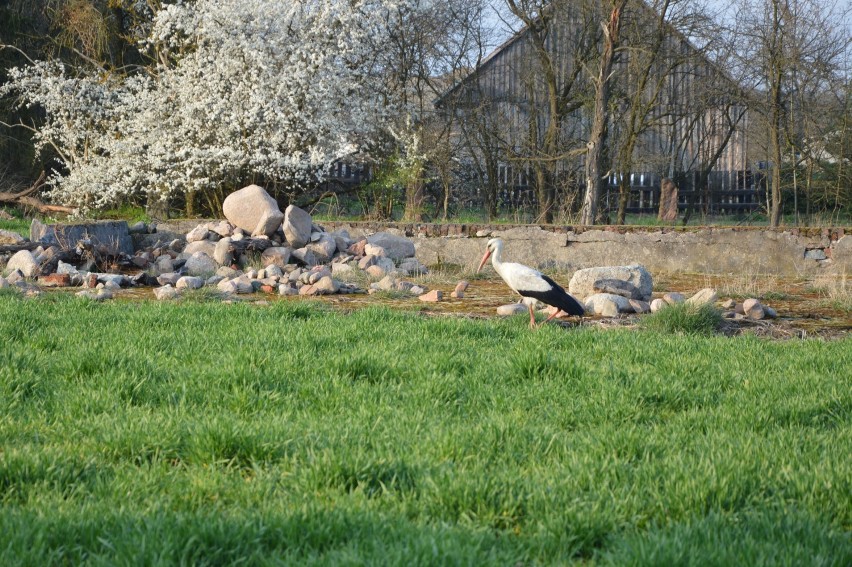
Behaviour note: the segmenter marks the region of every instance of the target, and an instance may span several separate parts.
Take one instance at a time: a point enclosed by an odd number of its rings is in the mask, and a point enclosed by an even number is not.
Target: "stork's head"
[[[493,238],[488,241],[486,246],[486,250],[477,270],[477,274],[479,272],[488,260],[490,256],[494,253],[502,250],[503,243],[501,239],[497,238]]]

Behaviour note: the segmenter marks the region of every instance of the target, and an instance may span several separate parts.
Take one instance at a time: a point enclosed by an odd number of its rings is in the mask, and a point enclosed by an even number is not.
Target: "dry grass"
[[[821,295],[829,299],[836,300],[848,301],[852,302],[852,283],[845,272],[838,274],[822,274],[815,277],[812,283],[812,289]]]

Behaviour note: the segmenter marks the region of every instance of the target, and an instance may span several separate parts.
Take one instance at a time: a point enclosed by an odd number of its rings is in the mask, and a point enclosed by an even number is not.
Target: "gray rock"
[[[232,247],[232,242],[230,237],[224,237],[216,243],[213,258],[220,266],[229,266],[234,262],[234,257]]]
[[[596,281],[593,285],[594,292],[618,295],[631,299],[641,299],[639,291],[631,282],[615,279],[602,279]]]
[[[261,255],[261,261],[264,266],[274,266],[280,269],[288,264],[291,254],[291,248],[275,246],[265,249]]]
[[[384,268],[376,264],[375,264],[368,267],[365,271],[367,274],[373,278],[383,278],[389,273]]]
[[[524,314],[528,312],[528,309],[526,305],[519,303],[513,303],[515,304],[502,305],[496,308],[497,315],[502,316],[510,316]]]
[[[216,284],[217,289],[222,292],[228,294],[237,294],[237,288],[236,279],[223,279]]]
[[[103,289],[107,289],[111,291],[116,291],[121,289],[121,286],[113,280],[109,280],[105,282],[98,285],[98,288]]]
[[[765,318],[769,319],[773,319],[777,318],[777,311],[773,308],[767,306],[763,306]]]
[[[409,275],[424,275],[429,273],[428,269],[420,261],[415,258],[406,258],[399,265],[400,270]]]
[[[734,310],[736,306],[736,301],[732,299],[728,299],[721,304],[721,307],[726,310]]]
[[[279,295],[286,296],[298,295],[298,290],[294,287],[287,283],[283,283],[278,285],[278,291]]]
[[[660,298],[656,298],[658,299],[653,299],[650,303],[650,309],[652,313],[656,313],[663,309],[669,305],[666,301]]]
[[[97,278],[99,282],[112,284],[113,287],[123,287],[129,285],[130,282],[126,276],[119,274],[97,274]]]
[[[372,255],[367,255],[359,260],[358,265],[359,269],[365,270],[371,266],[375,265],[379,257]]]
[[[172,259],[169,255],[163,255],[158,257],[155,264],[156,269],[160,273],[169,273],[175,271],[174,263]]]
[[[758,299],[753,298],[749,298],[743,301],[742,307],[744,313],[749,319],[759,320],[765,318],[765,312],[764,308]]]
[[[178,290],[170,285],[165,285],[165,286],[157,288],[153,290],[156,300],[170,300],[177,299],[179,296]]]
[[[271,235],[279,228],[284,217],[280,210],[276,201],[261,187],[257,185],[250,185],[228,195],[223,203],[223,211],[226,218],[230,223],[248,233],[257,234]]]
[[[60,261],[58,263],[56,273],[61,274],[68,274],[73,275],[79,273],[76,267],[71,264]]]
[[[314,253],[317,263],[325,263],[331,260],[337,248],[336,242],[333,237],[326,233],[319,233],[319,238],[305,246],[309,250]]]
[[[334,294],[338,292],[340,286],[338,282],[333,279],[330,275],[321,278],[312,284],[317,292],[321,295]]]
[[[208,240],[203,240],[199,241],[193,242],[187,244],[182,253],[182,256],[187,258],[199,252],[201,252],[212,258],[214,257],[217,244]]]
[[[197,252],[187,259],[185,266],[188,275],[208,277],[216,272],[219,266],[213,258],[203,252]]]
[[[238,270],[234,269],[229,266],[220,266],[216,271],[216,276],[221,276],[225,278],[232,279],[237,277],[241,274]]]
[[[38,241],[48,245],[55,245],[64,250],[73,249],[80,240],[88,239],[95,247],[104,249],[111,254],[117,254],[122,253],[132,257],[134,250],[134,245],[126,221],[108,221],[74,224],[55,224],[45,225],[33,218],[30,229],[30,239],[34,242]]]
[[[614,317],[621,313],[632,312],[633,310],[629,299],[620,295],[605,293],[600,293],[585,297],[584,306],[588,312],[607,317]]]
[[[671,305],[682,303],[686,300],[683,295],[679,293],[675,292],[668,292],[663,295],[662,299],[667,303]]]
[[[188,243],[195,242],[207,239],[208,233],[208,229],[206,225],[198,225],[186,234],[186,240]]]
[[[318,263],[316,257],[312,251],[306,248],[300,248],[292,250],[292,256],[304,264],[309,267],[313,267]]]
[[[387,257],[387,253],[383,247],[378,245],[372,244],[368,242],[364,248],[364,254],[368,256],[372,255],[378,257]]]
[[[107,289],[100,289],[96,291],[92,290],[85,290],[75,293],[76,296],[96,301],[102,301],[110,299],[114,297],[112,292]]]
[[[10,285],[8,281],[1,275],[0,276],[0,289],[4,289],[10,287]]]
[[[23,273],[20,269],[16,269],[11,271],[7,275],[7,280],[10,284],[14,284],[25,280],[25,277]]]
[[[388,257],[378,257],[375,265],[380,267],[387,273],[394,272],[396,268],[392,259]]]
[[[651,310],[650,303],[641,300],[631,299],[630,298],[629,302],[635,313],[642,314],[649,313]]]
[[[827,257],[823,249],[809,249],[805,251],[804,258],[814,260],[826,260]]]
[[[384,291],[390,291],[396,289],[397,278],[392,275],[387,275],[381,280],[375,284],[377,289]]]
[[[156,278],[158,283],[162,286],[166,286],[168,285],[175,286],[178,280],[182,277],[179,273],[172,272],[170,273],[164,273],[160,275]]]
[[[148,234],[148,226],[142,221],[133,224],[128,227],[128,231],[131,235],[136,234]]]
[[[236,286],[236,292],[240,294],[244,294],[253,293],[255,290],[254,286],[252,282],[247,276],[243,275],[236,278],[232,281]]]
[[[697,306],[708,304],[712,304],[716,302],[718,298],[718,296],[715,290],[711,288],[704,288],[685,301],[688,303]]]
[[[20,270],[23,276],[28,278],[38,275],[38,265],[35,258],[31,252],[27,250],[20,250],[13,255],[8,262],[6,268],[8,271]]]
[[[332,275],[336,277],[351,273],[354,271],[354,268],[348,264],[344,263],[340,263],[336,262],[331,264]]]
[[[40,287],[36,284],[25,281],[18,281],[13,284],[13,288],[17,289],[27,297],[36,297],[41,295],[42,291]]]
[[[24,243],[25,239],[19,234],[15,232],[0,229],[0,245],[18,245]]]
[[[224,219],[219,221],[212,221],[207,224],[208,230],[217,234],[222,237],[228,237],[233,234],[234,226]]]
[[[341,230],[330,233],[335,241],[337,250],[341,252],[345,252],[353,242],[349,234],[346,230]]]
[[[289,205],[285,210],[282,228],[288,243],[294,248],[298,249],[304,247],[310,240],[312,225],[312,220],[310,215],[305,211],[294,205]]]
[[[189,289],[193,290],[202,288],[205,284],[205,280],[200,277],[194,276],[183,276],[176,281],[175,288],[179,290],[184,289]]]
[[[638,291],[639,297],[636,299],[650,300],[653,289],[653,281],[650,273],[643,267],[639,265],[631,265],[629,266],[619,266],[588,268],[576,271],[569,282],[569,293],[577,297],[585,298],[595,293],[594,288],[595,281],[610,279],[630,282]]]
[[[273,211],[266,211],[261,217],[256,227],[251,234],[254,237],[264,236],[268,237],[275,233],[280,227],[283,220],[283,214],[278,210]]]
[[[331,277],[331,271],[327,268],[323,267],[321,268],[312,270],[304,274],[302,280],[306,283],[312,284],[316,283],[321,279],[327,277]]]
[[[415,247],[412,241],[404,237],[395,235],[385,232],[379,232],[367,237],[367,243],[382,247],[388,257],[394,260],[400,260],[406,258],[415,256]]]

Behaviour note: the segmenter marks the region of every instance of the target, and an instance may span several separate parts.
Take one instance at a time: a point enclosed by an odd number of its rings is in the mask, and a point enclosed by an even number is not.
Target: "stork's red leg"
[[[527,303],[528,308],[530,316],[530,321],[529,325],[531,329],[535,329],[537,327],[536,324],[535,320],[533,307],[531,303]]]
[[[556,317],[561,313],[565,313],[562,309],[557,309],[542,322],[541,325],[543,325],[555,317]]]

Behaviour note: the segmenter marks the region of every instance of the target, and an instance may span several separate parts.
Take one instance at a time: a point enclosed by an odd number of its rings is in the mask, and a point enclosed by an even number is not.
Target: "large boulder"
[[[575,272],[569,283],[569,293],[578,297],[585,298],[595,293],[595,283],[601,280],[619,280],[631,283],[638,290],[638,297],[632,298],[648,301],[651,297],[653,289],[652,275],[642,265],[631,265],[629,266],[618,266],[587,268]]]
[[[188,275],[193,276],[208,276],[215,273],[219,266],[213,258],[203,252],[197,252],[187,259],[185,266]]]
[[[586,311],[599,315],[607,317],[615,317],[620,313],[628,313],[634,310],[630,303],[629,299],[623,296],[609,293],[598,293],[586,297],[584,304]]]
[[[53,245],[65,250],[73,249],[80,240],[89,240],[95,248],[104,250],[109,254],[117,254],[122,253],[132,257],[134,250],[134,244],[126,221],[106,221],[75,224],[43,224],[37,219],[33,219],[30,229],[30,239],[34,242],[39,241],[46,247]]]
[[[306,248],[314,253],[316,260],[321,263],[330,262],[337,248],[335,238],[327,233],[319,233],[319,237],[314,241],[306,245]]]
[[[257,185],[250,185],[228,195],[223,203],[223,212],[228,221],[235,226],[256,235],[262,235],[271,236],[281,225],[284,215],[280,210],[276,201],[261,187]]]
[[[15,270],[20,270],[24,277],[35,277],[38,273],[38,264],[35,258],[31,252],[27,250],[20,250],[11,257],[7,264],[6,268],[9,272],[13,272]]]
[[[294,205],[289,205],[285,210],[282,228],[288,243],[295,249],[303,248],[310,240],[312,229],[312,218],[307,212]]]
[[[385,232],[379,232],[367,237],[368,244],[379,246],[384,249],[386,256],[394,260],[398,260],[415,256],[415,247],[412,241],[404,237],[395,235]]]

